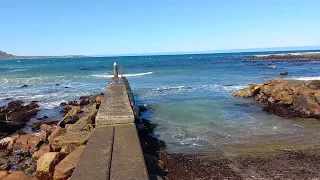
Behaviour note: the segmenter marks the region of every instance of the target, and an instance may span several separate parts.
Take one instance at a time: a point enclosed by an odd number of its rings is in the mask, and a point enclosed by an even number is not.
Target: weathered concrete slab
[[[113,149],[111,167],[110,180],[149,180],[148,174],[146,168],[144,159],[139,140],[135,124],[132,123],[124,125],[115,125],[115,133]]]
[[[71,177],[71,180],[108,180],[109,178],[111,161],[112,157],[112,150],[114,135],[114,126],[108,126],[110,127],[95,128],[92,133],[84,151],[79,162],[78,163],[76,168]]]
[[[111,78],[111,79],[108,84],[106,92],[104,96],[104,101],[101,103],[98,114],[97,114],[95,123],[97,127],[102,126],[110,125],[119,124],[133,123],[135,118],[133,114],[133,112],[131,104],[132,104],[130,99],[129,98],[129,94],[131,94],[131,90],[127,81],[125,78]]]

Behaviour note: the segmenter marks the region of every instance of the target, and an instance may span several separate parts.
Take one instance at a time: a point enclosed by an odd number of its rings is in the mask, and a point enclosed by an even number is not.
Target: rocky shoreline
[[[34,102],[26,105],[21,101],[14,101],[9,103],[7,107],[0,107],[2,127],[0,130],[2,136],[0,142],[0,179],[8,180],[14,179],[25,180],[30,179],[37,180],[67,180],[72,174],[89,138],[90,134],[94,127],[95,120],[100,104],[103,100],[103,93],[94,95],[80,97],[79,101],[70,101],[66,103],[60,103],[63,108],[61,112],[65,115],[61,120],[48,122],[46,116],[37,119],[40,121],[31,125],[33,132],[27,134],[21,130],[31,118],[35,117],[40,107]],[[136,124],[149,175],[151,180],[166,179],[167,171],[164,164],[159,158],[158,152],[162,149],[165,149],[165,143],[152,136],[153,129],[157,126],[150,121],[139,117],[139,113],[148,110],[148,106],[137,106],[136,110],[138,117],[135,122]]]
[[[6,180],[10,179],[57,180],[65,180],[69,178],[74,170],[94,126],[95,117],[103,99],[103,94],[82,97],[77,101],[62,103],[64,117],[58,121],[46,122],[47,116],[39,118],[39,122],[32,125],[33,132],[27,134],[19,130],[40,110],[35,101],[27,105],[20,101],[10,102],[7,107],[0,107],[2,123],[11,128],[1,128],[0,153],[0,179]],[[283,179],[308,179],[320,177],[320,151],[319,147],[300,149],[285,149],[289,146],[281,146],[256,148],[252,147],[252,143],[237,145],[245,150],[237,150],[236,154],[230,155],[223,153],[171,153],[167,151],[166,143],[156,138],[153,131],[158,125],[149,120],[141,118],[141,114],[152,110],[152,106],[139,106],[134,108],[138,116],[135,122],[149,175],[151,180],[161,180],[176,179],[181,180],[200,179],[204,180],[215,179],[274,179],[278,178]],[[296,81],[287,82],[281,79],[275,79],[256,85],[252,84],[247,88],[234,93],[233,97],[255,97],[257,101],[264,103],[269,111],[287,118],[298,117],[313,117],[318,118],[317,106],[314,106],[314,101],[318,103],[319,87],[319,81],[300,82]],[[306,108],[293,109],[300,106],[298,102],[308,102],[300,105]]]
[[[244,98],[253,98],[264,105],[263,110],[277,115],[286,118],[294,118],[298,117],[305,118],[313,118],[320,119],[320,80],[312,80],[304,82],[293,80],[295,81],[285,81],[281,78],[277,78],[268,81],[264,83],[256,84],[249,84],[249,87],[238,91],[232,94],[233,97]]]
[[[7,107],[1,107],[0,111],[2,116],[1,122],[4,126],[0,129],[3,137],[0,141],[0,179],[17,179],[21,180],[28,179],[40,180],[53,179],[57,180],[68,179],[72,173],[89,137],[91,131],[94,125],[94,119],[100,103],[103,99],[102,94],[81,97],[79,101],[74,101],[62,104],[64,107],[61,113],[65,114],[64,119],[50,122],[46,122],[46,116],[37,119],[40,121],[31,125],[33,132],[27,134],[21,130],[31,118],[36,116],[39,106],[34,102],[26,105],[21,101],[14,101],[9,103]]]

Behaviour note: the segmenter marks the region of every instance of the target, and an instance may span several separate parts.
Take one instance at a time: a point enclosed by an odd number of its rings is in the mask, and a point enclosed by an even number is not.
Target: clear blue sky
[[[56,55],[79,54],[89,55],[110,54],[121,54],[167,52],[190,51],[197,51],[250,48],[294,46],[320,45],[320,0],[125,0],[117,0],[111,1],[101,0],[0,0],[0,50],[19,55]]]

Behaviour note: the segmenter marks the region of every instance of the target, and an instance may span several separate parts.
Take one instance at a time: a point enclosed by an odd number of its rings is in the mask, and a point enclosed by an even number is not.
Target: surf
[[[127,74],[123,74],[122,76],[127,77],[132,77],[141,76],[153,74],[153,72],[146,72],[144,73]],[[98,74],[96,75],[92,75],[93,77],[106,78],[110,78],[114,76],[112,73],[112,75],[110,74]]]

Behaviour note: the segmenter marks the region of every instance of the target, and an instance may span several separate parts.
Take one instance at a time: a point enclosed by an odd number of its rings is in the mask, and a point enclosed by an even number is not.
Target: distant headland
[[[52,58],[75,58],[86,57],[82,55],[73,55],[57,56],[18,56],[11,54],[9,54],[0,50],[0,60],[17,59],[35,59]]]

